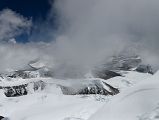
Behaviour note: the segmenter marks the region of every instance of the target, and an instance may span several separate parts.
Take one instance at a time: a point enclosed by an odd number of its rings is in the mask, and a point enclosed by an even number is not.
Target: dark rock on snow
[[[95,77],[101,78],[106,80],[117,76],[122,76],[122,75],[116,72],[108,70],[101,70],[103,71],[99,71],[95,73],[94,74]]]
[[[140,57],[136,55],[129,56],[121,55],[119,56],[113,56],[112,59],[108,62],[98,66],[94,69],[92,73],[93,73],[94,77],[96,77],[101,78],[106,80],[117,76],[122,76],[121,74],[116,71],[129,71],[134,70],[138,72],[147,73],[153,74],[153,71],[151,66],[150,65],[146,65],[142,64],[142,61]]]
[[[27,84],[23,84],[25,85],[13,86],[3,87],[4,90],[4,94],[8,97],[15,97],[25,95],[27,95],[27,88],[26,90]]]
[[[99,83],[92,84],[88,85],[85,86],[80,88],[81,89],[75,89],[77,88],[73,87],[60,86],[63,93],[63,94],[68,95],[80,95],[93,94],[108,95],[115,95],[119,93],[119,90],[116,88],[115,88],[104,82],[103,83],[102,81],[103,85],[99,84]],[[105,87],[104,89],[104,85],[103,87],[104,84],[108,89],[109,87],[109,89],[108,91]]]
[[[1,116],[0,115],[0,120],[9,120],[9,118]]]
[[[29,89],[32,89],[34,92],[38,90],[44,90],[44,89],[46,85],[46,83],[42,81],[36,81],[38,82],[33,82],[26,84],[14,86],[2,87],[3,90],[4,88],[4,94],[8,97],[14,97],[26,95],[28,94]],[[33,86],[31,87],[33,88],[28,88],[29,85]]]
[[[0,120],[1,120],[5,117],[2,116],[0,116]]]
[[[137,72],[146,73],[154,74],[153,73],[153,71],[151,66],[149,65],[139,65],[136,69]]]

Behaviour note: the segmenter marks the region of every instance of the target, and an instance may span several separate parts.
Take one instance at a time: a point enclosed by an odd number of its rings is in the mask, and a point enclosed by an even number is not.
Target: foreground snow
[[[18,85],[22,83],[29,83],[35,81],[41,80],[46,82],[50,84],[50,86],[47,86],[43,91],[39,91],[35,92],[30,91],[30,94],[24,96],[18,97],[14,97],[6,98],[2,90],[0,90],[0,115],[9,117],[12,120],[89,120],[106,120],[104,119],[111,120],[143,120],[148,117],[151,116],[154,111],[159,111],[156,106],[159,101],[159,97],[157,97],[159,83],[155,79],[159,78],[159,75],[157,74],[153,76],[149,74],[144,73],[140,73],[133,71],[129,71],[125,72],[121,71],[123,76],[114,77],[106,81],[109,84],[120,89],[119,95],[113,96],[91,95],[63,95],[61,90],[57,85],[73,86],[76,88],[81,88],[84,84],[84,86],[89,84],[96,80],[105,81],[98,78],[90,78],[83,80],[61,80],[49,78],[23,79],[16,80],[10,81],[1,81],[0,85],[6,86],[11,85]],[[152,119],[145,119],[148,120]]]
[[[159,100],[159,95],[158,97],[159,89],[159,72],[158,72],[154,75],[146,79],[137,85],[127,90],[122,92],[113,98],[112,99],[112,100],[103,106],[98,112],[91,116],[89,120],[131,120],[158,120],[159,118],[159,106],[158,108]]]
[[[34,81],[35,82],[39,80],[43,80],[44,81],[48,84],[46,88],[42,91],[35,91],[37,92],[32,91],[32,86],[30,86],[29,91],[30,92],[28,95],[17,97],[9,97],[9,98],[4,95],[4,92],[1,88],[0,93],[0,115],[9,117],[12,120],[64,120],[86,120],[101,107],[102,107],[108,97],[99,95],[64,95],[58,85],[72,86],[77,87],[81,87],[79,86],[75,86],[78,85],[78,82],[81,83],[81,81],[76,82],[72,80],[60,80],[49,78],[44,78],[38,79],[40,78],[36,79],[28,79],[24,80],[22,79],[10,81],[2,81],[0,85],[6,86],[10,85],[11,86],[29,83]],[[81,80],[83,81],[83,85],[87,85],[88,84],[93,82],[89,80],[86,80],[90,82],[88,82]]]
[[[12,98],[7,98],[1,94],[2,98],[1,96],[0,103],[0,113],[1,115],[9,117],[12,120],[59,120],[72,120],[73,118],[85,120],[89,118],[91,114],[92,114],[96,111],[102,106],[103,106],[104,102],[95,100],[95,99],[89,97],[79,96],[67,96],[60,94],[59,95],[46,93],[37,93],[33,94],[30,94],[30,95]]]

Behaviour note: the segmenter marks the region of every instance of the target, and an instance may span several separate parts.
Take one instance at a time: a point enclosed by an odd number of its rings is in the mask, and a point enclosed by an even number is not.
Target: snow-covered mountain
[[[159,89],[159,72],[158,72],[152,76],[147,78],[139,84],[130,88],[116,96],[108,103],[103,106],[100,110],[93,115],[91,116],[89,120],[105,120],[105,119],[110,120],[158,120],[159,113],[158,111],[159,95],[158,97]]]
[[[0,81],[0,115],[7,117],[11,120],[76,120],[106,120],[104,119],[113,120],[127,120],[130,114],[130,119],[137,120],[149,120],[148,118],[155,112],[157,117],[157,103],[158,98],[156,94],[158,92],[157,88],[158,84],[157,79],[159,78],[158,73],[152,75],[152,68],[148,65],[143,65],[141,59],[135,55],[130,57],[126,58],[125,57],[113,58],[111,62],[100,66],[95,68],[90,74],[86,73],[86,78],[74,79],[69,78],[63,79],[56,79],[51,72],[52,72],[47,66],[42,63],[38,61],[29,63],[30,68],[4,73],[1,74]],[[156,103],[151,104],[153,97]],[[143,105],[139,110],[140,104]],[[145,98],[147,102],[144,101]]]
[[[148,73],[153,74],[153,70],[151,66],[150,65],[146,65],[142,63],[142,59],[139,56],[135,55],[127,56],[129,55],[120,55],[118,56],[114,56],[110,59],[111,60],[107,62],[102,64],[95,67],[92,72],[93,72],[94,77],[98,77],[104,79],[109,79],[113,77],[120,76],[122,76],[122,74],[120,74],[120,71],[135,71],[143,73]]]

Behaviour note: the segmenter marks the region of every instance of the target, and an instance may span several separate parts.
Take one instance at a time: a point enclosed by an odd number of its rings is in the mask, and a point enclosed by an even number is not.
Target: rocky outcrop
[[[20,78],[25,79],[32,78],[36,78],[40,76],[38,72],[36,71],[30,71],[21,70],[13,72],[12,72],[8,75],[7,76],[7,77],[12,78]]]
[[[1,120],[5,117],[2,116],[0,116],[0,120]]]
[[[74,86],[75,85],[70,86],[58,85],[56,85],[60,87],[63,94],[68,95],[77,95],[92,94],[109,95],[115,95],[119,93],[119,90],[104,82],[99,80],[88,80],[84,83],[78,83]],[[3,91],[4,89],[4,94],[8,97],[14,97],[26,95],[30,93],[33,93],[37,91],[42,91],[46,88],[48,83],[43,82],[45,81],[38,81],[36,82],[31,82],[27,84],[20,85],[14,86],[10,86],[2,87]]]
[[[108,79],[118,76],[122,76],[122,75],[116,72],[109,70],[102,70],[100,71],[96,71],[94,74],[95,77],[107,80]]]
[[[129,56],[122,55],[118,56],[113,56],[111,60],[108,62],[104,64],[100,65],[96,67],[95,68],[92,72],[94,77],[101,78],[106,80],[117,76],[121,76],[123,75],[119,72],[122,71],[134,71],[134,70],[138,72],[144,73],[148,73],[153,74],[153,71],[151,66],[150,65],[146,65],[142,64],[142,61],[140,57],[138,56]]]
[[[4,94],[8,97],[15,97],[25,95],[27,95],[28,91],[27,93],[27,84],[23,84],[25,85],[13,86],[3,87],[4,91]]]
[[[81,87],[80,89],[73,86],[71,87],[64,86],[60,86],[63,93],[63,94],[68,95],[84,95],[93,94],[108,95],[115,95],[119,93],[119,90],[116,88],[115,88],[108,84],[104,82],[100,83],[96,81],[95,83],[87,85]]]
[[[0,87],[4,90],[4,94],[8,97],[14,97],[26,95],[29,94],[27,93],[32,91],[35,92],[39,90],[41,91],[44,90],[44,89],[46,85],[46,83],[42,81],[38,81],[36,82],[31,82],[27,84],[25,84],[14,86],[10,86]]]
[[[113,56],[111,60],[108,62],[95,67],[95,68],[92,72],[94,77],[101,78],[106,80],[117,76],[122,76],[121,74],[116,71],[124,70],[125,71],[132,70],[132,69],[137,67],[141,62],[141,61],[140,57],[136,56],[127,56],[121,55],[119,56]]]
[[[153,71],[151,66],[149,65],[139,65],[136,69],[137,72],[146,73],[154,74],[153,73]]]
[[[1,74],[0,78],[3,79],[4,77],[9,78],[18,78],[27,79],[31,78],[46,77],[52,77],[52,75],[50,71],[46,68],[40,68],[42,69],[34,70],[20,70],[11,72],[7,74]]]

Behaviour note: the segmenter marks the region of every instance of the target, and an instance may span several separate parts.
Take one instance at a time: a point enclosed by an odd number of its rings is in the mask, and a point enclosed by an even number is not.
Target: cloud
[[[5,9],[1,11],[0,12],[0,38],[1,42],[3,40],[9,40],[7,39],[12,38],[18,35],[19,35],[24,32],[28,32],[30,28],[32,23],[31,20],[26,19],[28,18],[25,18],[21,15],[9,9]]]
[[[0,72],[2,72],[10,70],[15,70],[24,69],[28,67],[29,66],[27,66],[29,62],[36,59],[40,59],[46,63],[46,64],[49,63],[48,67],[49,65],[51,68],[51,62],[49,61],[53,61],[49,51],[50,47],[48,44],[42,43],[38,43],[32,42],[24,44],[25,43],[18,43],[14,37],[15,37],[21,34],[28,33],[29,33],[32,26],[32,21],[13,11],[9,9],[5,9],[0,12],[0,57],[1,55],[0,63],[1,69],[0,67]]]
[[[28,63],[34,60],[39,59],[45,64],[49,67],[52,68],[54,64],[53,60],[53,56],[51,55],[52,47],[49,46],[51,45],[40,43],[31,43],[23,44],[15,43],[17,44],[7,43],[1,43],[0,46],[0,58],[1,56],[0,63],[0,72],[16,70],[20,70],[27,69],[28,67]]]
[[[36,25],[36,29],[29,38],[30,42],[26,44],[22,44],[18,43],[14,44],[0,44],[0,54],[3,58],[0,60],[1,70],[10,68],[15,69],[19,69],[23,67],[30,61],[39,58],[47,62],[48,66],[51,66],[53,71],[54,75],[58,77],[80,77],[90,70],[95,66],[101,64],[101,62],[109,60],[111,56],[126,53],[130,54],[131,53],[140,55],[143,59],[143,62],[147,64],[151,64],[157,68],[159,68],[158,62],[159,58],[159,47],[158,49],[159,42],[158,38],[159,25],[158,23],[159,19],[159,1],[155,0],[97,0],[57,0],[52,3],[52,8],[48,14],[48,18],[44,21],[37,21]],[[1,12],[0,16],[4,15],[4,17],[0,17],[5,24],[0,24],[4,29],[0,29],[1,39],[5,39],[10,38],[21,33],[21,31],[26,30],[23,28],[29,28],[31,23],[25,18],[20,15],[18,15],[10,10],[5,10]],[[12,17],[15,18],[12,22]]]
[[[159,57],[158,53],[159,51],[158,44],[159,46],[159,33],[158,35],[159,27],[158,23],[159,19],[159,1],[155,0],[119,0],[83,0],[57,0],[52,6],[58,11],[60,26],[58,32],[62,34],[57,37],[55,46],[57,54],[55,58],[58,58],[61,63],[76,65],[76,68],[86,67],[88,69],[104,60],[107,61],[112,55],[127,52],[139,54],[143,58],[143,62],[151,64],[154,66],[158,65],[158,61]]]

